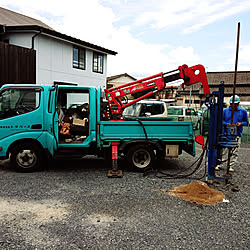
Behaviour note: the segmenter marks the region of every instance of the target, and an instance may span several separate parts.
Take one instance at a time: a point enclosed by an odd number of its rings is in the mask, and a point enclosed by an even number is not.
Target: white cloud
[[[109,56],[108,61],[108,75],[117,74],[126,72],[136,76],[145,76],[167,70],[174,69],[183,62],[183,58],[188,59],[184,63],[197,59],[198,56],[194,54],[194,50],[190,47],[186,48],[182,47],[169,49],[167,44],[149,44],[133,37],[130,30],[130,26],[123,26],[115,28],[113,23],[118,19],[111,8],[105,7],[100,4],[98,0],[75,0],[73,5],[72,2],[55,0],[53,1],[45,0],[41,1],[25,0],[21,2],[16,0],[0,0],[0,4],[6,7],[10,6],[19,12],[32,17],[39,19],[58,31],[107,48],[118,52],[118,56]],[[126,1],[120,1],[110,0],[114,3],[121,3],[126,4]]]
[[[233,71],[235,70],[236,50],[236,45],[232,43],[228,43],[227,45],[224,45],[222,49],[220,50],[225,49],[225,51],[223,59],[224,59],[223,64],[218,66],[212,67],[208,70],[211,71]],[[237,70],[240,71],[250,71],[250,63],[249,65],[250,59],[249,61],[250,55],[250,44],[240,44],[239,47],[238,57],[238,61]]]
[[[242,45],[239,52],[239,61],[242,65],[247,64],[249,64],[250,58],[250,44],[246,45]]]
[[[250,59],[249,61],[250,55],[250,44],[239,44],[238,61],[237,69],[240,71],[250,71],[250,63],[249,65]],[[231,70],[232,72],[235,68],[236,52],[236,45],[230,44],[232,45],[228,45],[227,48],[229,53],[227,55],[227,60],[225,61],[225,65],[230,66],[230,68],[226,68],[226,70]]]
[[[250,10],[250,0],[243,0],[239,2],[234,0],[188,0],[190,1],[182,0],[167,0],[162,3],[161,8],[156,10],[144,12],[138,15],[136,19],[136,25],[141,26],[145,25],[149,25],[155,29],[168,29],[173,28],[182,27],[182,32],[189,33],[198,30],[203,27],[209,24],[230,16],[234,15],[238,13],[243,12]]]
[[[40,20],[44,22],[56,30],[63,33],[100,45],[102,45],[105,40],[113,31],[113,23],[116,19],[112,9],[100,5],[98,0],[74,0],[73,2],[56,0],[52,1],[48,0],[39,1],[27,0],[17,1],[19,0],[0,0],[0,4],[8,7],[9,6],[16,8],[18,12]]]
[[[226,71],[226,69],[224,65],[218,65],[220,66],[216,67],[216,71],[222,71],[220,72]],[[208,70],[208,72],[209,72],[209,71]]]
[[[199,56],[194,53],[194,49],[191,47],[184,47],[180,46],[175,49],[172,50],[168,55],[170,62],[172,62],[174,64],[179,64],[184,62],[182,61],[189,62],[196,62],[200,59]]]
[[[199,57],[194,51],[193,47],[183,47],[171,48],[166,44],[148,44],[137,39],[136,39],[131,35],[129,27],[122,27],[115,32],[112,36],[111,43],[115,48],[119,43],[119,52],[117,56],[113,57],[109,57],[109,74],[129,73],[133,75],[138,78],[147,76],[158,73],[163,71],[164,72],[175,69],[180,65],[184,63],[198,63]],[[120,72],[122,68],[123,72]]]
[[[148,31],[151,27],[158,29],[180,27],[187,32],[191,32],[219,19],[233,14],[249,8],[249,0],[242,0],[240,4],[236,1],[230,0],[192,0],[188,1],[184,0],[158,0],[154,1],[150,0],[76,0],[72,1],[58,0],[0,0],[0,6],[5,7],[40,20],[47,24],[58,31],[72,36],[104,47],[118,52],[118,56],[108,56],[108,75],[120,74],[126,72],[138,78],[161,72],[165,72],[176,68],[180,65],[184,63],[191,65],[199,63],[199,56],[192,46],[179,46],[168,44],[164,41],[153,44],[140,40],[140,36],[132,35],[133,22],[139,27],[143,27]],[[245,65],[249,65],[249,47],[246,47],[240,54]],[[123,20],[125,24],[119,25],[119,21]]]

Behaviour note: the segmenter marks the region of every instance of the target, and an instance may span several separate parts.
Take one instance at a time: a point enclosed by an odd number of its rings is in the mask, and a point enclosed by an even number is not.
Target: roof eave
[[[77,44],[81,45],[88,48],[102,52],[108,54],[112,55],[116,55],[118,53],[116,52],[91,43],[83,41],[79,39],[61,33],[54,30],[52,30],[36,25],[21,25],[19,26],[5,26],[5,30],[6,32],[17,31],[35,31],[43,33],[57,38],[61,39]]]

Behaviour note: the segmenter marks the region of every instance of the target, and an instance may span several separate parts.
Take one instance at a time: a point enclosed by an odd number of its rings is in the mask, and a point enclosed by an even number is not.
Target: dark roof
[[[224,81],[225,85],[229,84],[233,84],[234,80],[234,72],[230,71],[226,72],[208,72],[207,75],[209,85],[216,85],[220,83],[220,81]],[[244,84],[249,83],[250,85],[250,71],[238,71],[237,74],[236,83],[239,84]]]
[[[0,33],[7,32],[11,33],[12,32],[24,31],[25,32],[30,31],[37,32],[55,37],[67,41],[95,50],[108,54],[115,55],[117,54],[117,52],[110,50],[94,44],[84,41],[81,40],[53,30],[52,28],[40,21],[20,14],[3,8],[0,8]]]
[[[108,77],[107,78],[107,82],[112,81],[113,80],[124,76],[125,77],[129,77],[135,81],[137,80],[137,79],[133,77],[126,73],[122,74],[116,75]]]
[[[32,25],[38,25],[38,26],[53,30],[51,27],[42,22],[38,20],[21,14],[4,8],[0,7],[0,24],[8,26],[13,26]]]
[[[234,72],[230,71],[228,72],[208,72],[207,75],[208,82],[210,90],[210,92],[217,91],[219,87],[221,81],[224,81],[224,85],[225,87],[224,92],[225,96],[229,96],[232,95],[234,82]],[[241,96],[250,96],[250,71],[239,71],[237,72],[236,85],[236,94],[240,95]],[[183,91],[182,87],[180,86],[178,91],[180,94],[189,95],[190,93],[190,88],[192,89],[192,93],[195,94],[203,95],[203,91],[201,83],[197,83],[190,86],[186,86]]]

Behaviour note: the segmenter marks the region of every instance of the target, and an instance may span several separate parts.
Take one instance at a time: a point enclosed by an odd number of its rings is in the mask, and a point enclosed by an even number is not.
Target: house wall
[[[35,37],[34,48],[36,51],[36,83],[41,84],[51,84],[55,81],[60,81],[64,82],[77,83],[80,85],[93,86],[98,86],[105,87],[106,83],[107,61],[107,56],[108,55],[104,54],[104,70],[103,74],[92,72],[93,54],[93,50],[86,49],[86,70],[77,69],[73,68],[73,44],[60,40],[40,34]],[[32,46],[32,37],[36,33],[16,33],[8,36],[10,44],[31,48]]]

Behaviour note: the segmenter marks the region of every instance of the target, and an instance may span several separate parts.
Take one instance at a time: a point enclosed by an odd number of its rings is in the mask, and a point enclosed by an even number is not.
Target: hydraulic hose
[[[131,121],[135,120],[136,121],[142,126],[144,134],[146,138],[147,141],[148,139],[148,138],[146,130],[144,125],[140,119],[136,118],[133,118],[127,117],[124,119],[128,120],[132,120]]]
[[[196,172],[197,172],[200,167],[204,157],[205,155],[207,159],[207,153],[208,153],[207,149],[205,150],[203,150],[203,152],[201,154],[189,167],[174,174],[167,173],[156,169],[149,169],[144,172],[144,176],[146,176],[150,171],[150,170],[154,172],[155,177],[165,179],[177,179],[186,178],[199,180],[205,177],[207,172],[207,165],[205,160],[205,165],[204,172],[203,176],[202,176],[198,178],[190,177]],[[192,168],[197,162],[197,165],[191,173],[181,175],[181,173],[183,173]],[[205,144],[205,148],[207,148],[208,141],[208,137]]]

